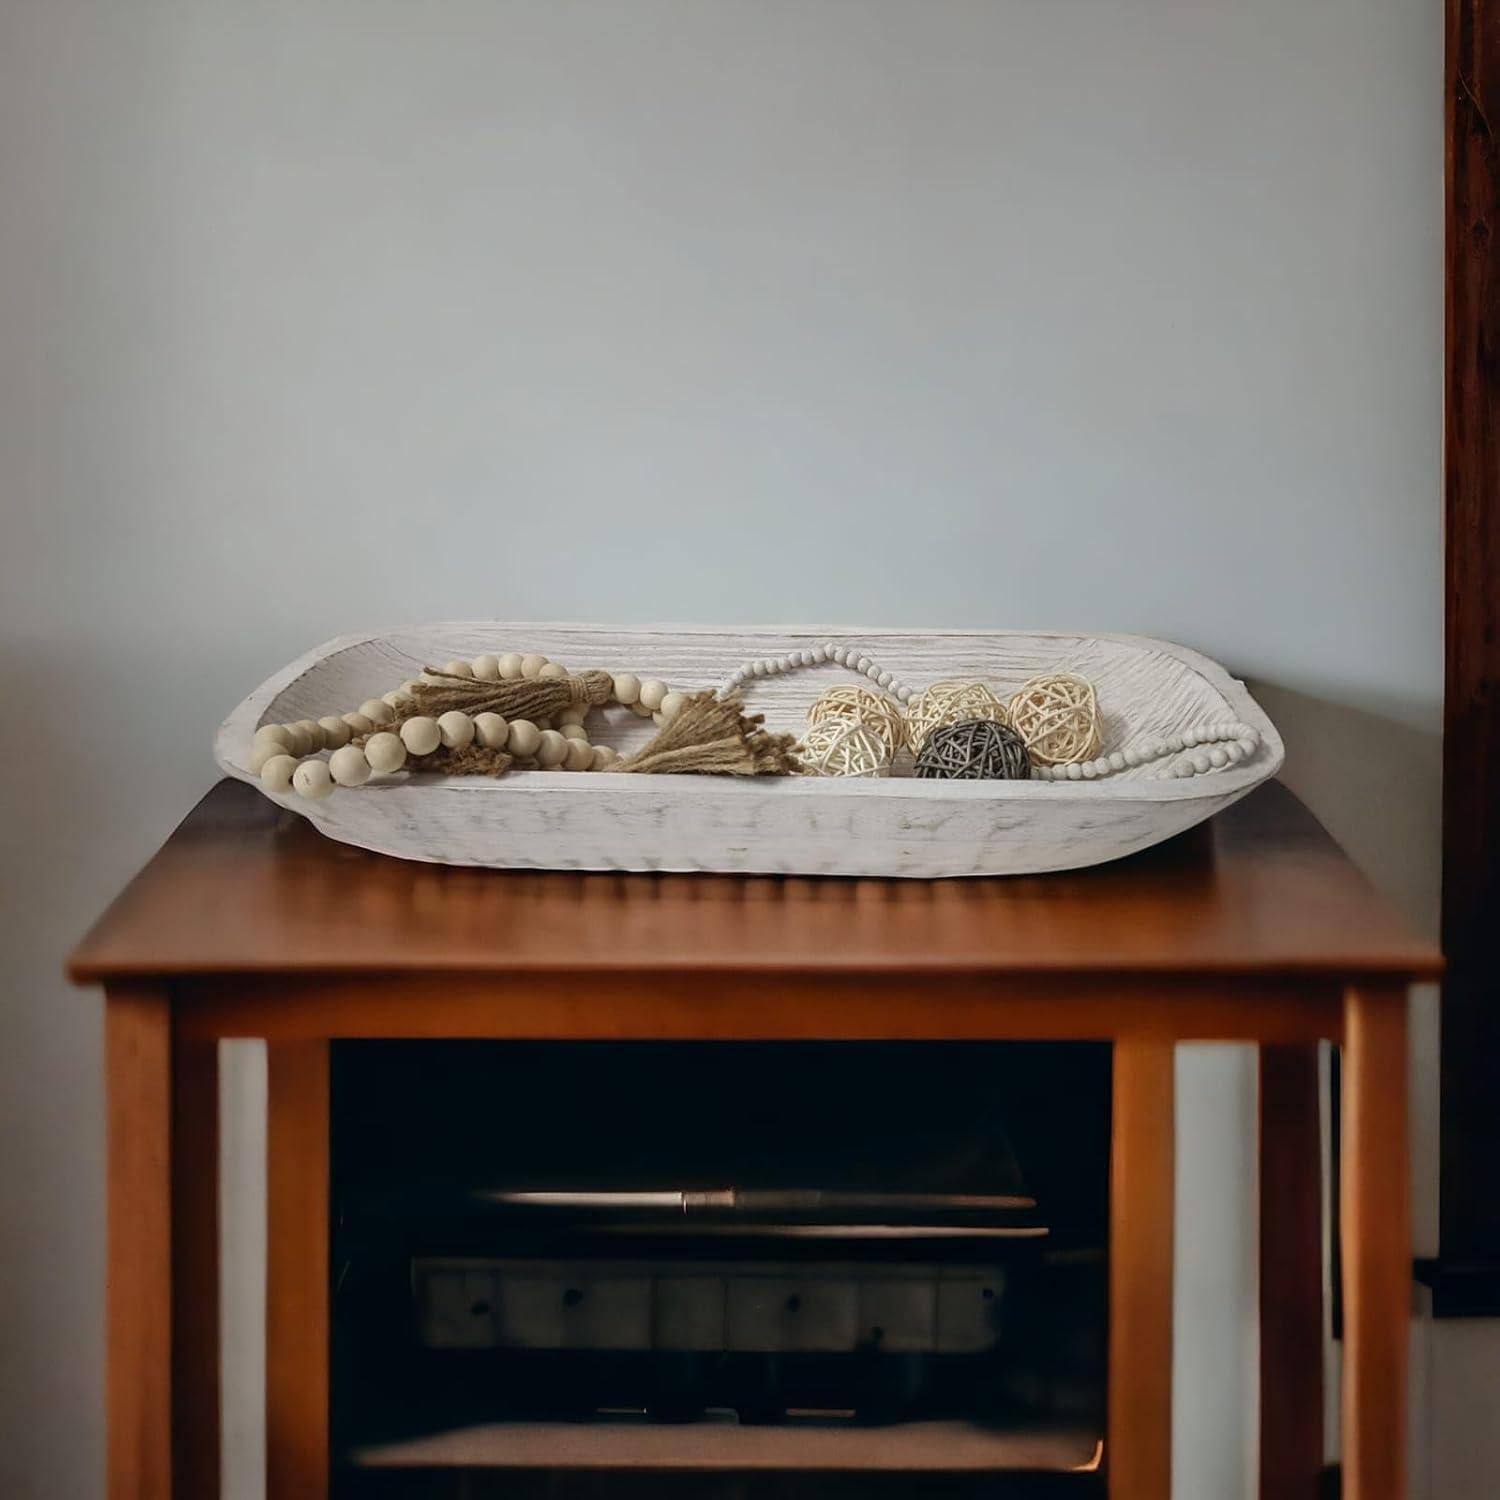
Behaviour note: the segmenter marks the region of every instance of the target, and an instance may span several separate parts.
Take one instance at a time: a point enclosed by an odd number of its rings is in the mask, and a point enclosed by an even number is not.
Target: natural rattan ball
[[[1087,680],[1070,672],[1037,676],[1023,685],[1009,701],[1009,722],[1024,741],[1035,764],[1053,766],[1088,761],[1097,756],[1100,749],[1099,717],[1094,688]]]
[[[811,726],[801,741],[799,756],[807,772],[819,775],[853,777],[880,777],[889,774],[892,755],[884,739],[872,726],[858,720],[843,718],[830,718]]]
[[[908,702],[906,710],[908,743],[919,752],[929,735],[938,727],[970,720],[989,720],[1002,724],[1009,723],[1006,707],[988,686],[982,682],[949,680],[934,683]]]
[[[889,759],[905,744],[906,727],[900,706],[891,700],[865,688],[854,686],[830,688],[814,702],[807,714],[808,723],[813,726],[832,721],[862,723],[875,732],[886,745]]]
[[[1025,744],[1017,733],[1005,725],[989,720],[974,719],[938,728],[929,735],[914,764],[917,777],[947,779],[1028,779],[1031,774],[1031,765]]]

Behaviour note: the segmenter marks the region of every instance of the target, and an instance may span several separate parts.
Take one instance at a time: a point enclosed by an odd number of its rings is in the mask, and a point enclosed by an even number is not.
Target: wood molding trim
[[[1441,1255],[1444,1263],[1500,1266],[1500,1113],[1493,1108],[1492,1081],[1500,1070],[1500,949],[1494,939],[1494,915],[1500,903],[1500,726],[1500,249],[1496,238],[1500,167],[1492,126],[1500,100],[1500,5],[1486,0],[1446,0],[1446,172],[1445,571],[1446,647],[1444,741],[1442,938],[1449,965],[1443,993]]]

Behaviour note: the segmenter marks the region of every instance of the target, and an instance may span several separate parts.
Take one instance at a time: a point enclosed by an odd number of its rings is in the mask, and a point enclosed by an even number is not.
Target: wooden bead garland
[[[1033,761],[1038,765],[1053,766],[1089,761],[1098,755],[1100,747],[1099,717],[1094,687],[1086,679],[1070,672],[1041,675],[1028,680],[1011,698],[1008,706],[1009,722],[1024,741]]]
[[[888,776],[893,756],[887,741],[875,728],[858,719],[829,717],[811,726],[800,741],[799,753],[804,769],[811,775],[869,778]]]
[[[906,724],[899,706],[881,695],[861,687],[850,686],[831,688],[823,693],[808,710],[807,719],[810,725],[816,726],[826,722],[839,721],[863,724],[879,737],[886,747],[888,761],[893,758],[906,741]]]
[[[904,705],[914,694],[914,690],[857,648],[828,641],[814,647],[790,651],[781,656],[750,660],[744,663],[726,678],[719,690],[720,696],[733,695],[755,678],[765,677],[830,663],[867,677],[880,689]]]
[[[949,680],[934,683],[913,698],[906,706],[907,742],[919,753],[932,731],[944,726],[971,720],[988,720],[1009,726],[1008,712],[1005,705],[986,684],[976,681]]]
[[[249,756],[250,767],[272,793],[295,792],[314,799],[404,768],[499,775],[519,759],[540,768],[573,771],[721,770],[731,774],[790,774],[798,769],[791,736],[766,733],[759,718],[743,715],[737,700],[676,691],[659,679],[594,671],[575,675],[540,654],[485,654],[468,661],[454,659],[343,715],[257,728]],[[585,718],[589,709],[612,700],[653,721],[661,731],[643,751],[625,759],[611,748],[589,744]],[[334,752],[328,761],[304,758],[324,749]],[[529,704],[535,721],[514,711]],[[512,707],[512,718],[494,710],[501,704]]]
[[[1023,780],[1031,777],[1031,763],[1025,743],[1015,731],[1002,723],[989,719],[971,719],[937,727],[927,738],[916,759],[914,773],[917,777],[936,779],[994,779]]]
[[[1033,765],[1033,777],[1043,781],[1072,781],[1101,779],[1182,754],[1183,758],[1157,774],[1157,779],[1177,779],[1227,768],[1255,756],[1260,744],[1260,733],[1254,726],[1236,721],[1224,721],[1205,725],[1158,740],[1148,738],[1092,760],[1055,766]]]
[[[515,761],[567,770],[707,770],[741,774],[785,774],[799,769],[791,736],[771,735],[739,710],[738,689],[750,679],[832,662],[866,677],[879,692],[861,686],[833,688],[814,703],[800,751],[815,774],[867,777],[888,774],[897,751],[909,741],[919,752],[940,733],[963,725],[962,752],[946,750],[917,775],[989,775],[994,744],[1007,718],[1029,752],[1030,774],[1038,781],[1101,779],[1160,760],[1174,761],[1157,775],[1178,779],[1230,768],[1257,754],[1261,737],[1256,727],[1233,720],[1215,723],[1104,755],[1099,753],[1099,718],[1093,686],[1074,673],[1055,673],[1032,678],[1005,705],[982,682],[942,681],[918,694],[857,648],[828,643],[744,664],[714,694],[685,694],[656,679],[593,672],[577,675],[537,654],[506,653],[447,663],[343,714],[257,728],[247,762],[269,791],[317,798],[405,768],[499,775]],[[585,721],[589,708],[610,699],[653,721],[664,731],[647,749],[623,761],[613,749],[589,745]],[[494,711],[507,683],[539,707],[535,721]],[[304,759],[322,749],[333,752],[329,761]],[[670,737],[664,730],[691,708]]]

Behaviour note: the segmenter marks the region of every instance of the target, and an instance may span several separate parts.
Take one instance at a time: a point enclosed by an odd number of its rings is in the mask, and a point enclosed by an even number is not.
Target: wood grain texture
[[[1353,986],[1347,994],[1342,1092],[1341,1188],[1343,1308],[1342,1464],[1344,1500],[1401,1500],[1406,1493],[1407,1353],[1411,1299],[1410,1194],[1407,1125],[1406,993],[1393,987]]]
[[[164,988],[110,987],[105,1006],[108,1255],[107,1262],[107,1481],[110,1500],[169,1500],[172,1493],[172,1413],[171,1048],[170,1003]]]
[[[193,1497],[218,1495],[220,1474],[219,1201],[219,1079],[217,1042],[176,1037],[173,1044],[172,1157],[172,1302],[174,1481],[179,1494]]]
[[[1260,1311],[1260,1494],[1263,1500],[1319,1500],[1323,1467],[1323,1281],[1322,1170],[1318,1059],[1315,1045],[1264,1045],[1259,1049]]]
[[[1500,105],[1500,7],[1489,0],[1447,0],[1447,226],[1445,440],[1445,625],[1446,659],[1443,794],[1443,946],[1451,964],[1443,998],[1441,1247],[1443,1262],[1500,1268],[1500,1113],[1493,1105],[1493,1081],[1500,1068],[1500,950],[1495,941],[1494,914],[1500,902],[1500,734],[1500,251],[1496,211],[1500,194],[1493,123]]]
[[[1110,1195],[1108,1413],[1106,1456],[1111,1500],[1161,1500],[1171,1494],[1175,1109],[1174,1050],[1170,1043],[1153,1039],[1119,1041],[1114,1050]]]
[[[790,975],[768,982],[760,976],[695,974],[531,975],[519,983],[484,975],[416,974],[374,978],[221,979],[184,985],[183,1033],[193,1037],[258,1037],[284,1041],[334,1039],[691,1040],[1096,1040],[1123,1037],[1180,1041],[1308,1042],[1342,1037],[1342,990],[1332,981],[1183,980],[1054,975],[990,978]]]
[[[712,876],[501,873],[425,866],[367,855],[319,837],[310,826],[241,784],[224,784],[212,791],[118,900],[72,957],[71,972],[80,981],[155,975],[463,972],[494,975],[646,973],[909,975],[1255,975],[1265,979],[1362,974],[1425,978],[1441,969],[1434,949],[1414,936],[1290,793],[1272,783],[1192,834],[1108,867],[1051,876],[940,882]]]
[[[358,1468],[478,1470],[541,1468],[557,1470],[752,1471],[957,1473],[1090,1471],[1098,1453],[1098,1433],[1091,1426],[1032,1423],[1009,1430],[955,1420],[926,1420],[871,1427],[757,1426],[724,1422],[668,1423],[514,1421],[454,1429],[355,1449],[350,1462]]]
[[[266,1442],[267,1485],[269,1500],[316,1500],[327,1493],[329,1476],[329,1049],[325,1042],[293,1042],[268,1045]]]
[[[1148,638],[1009,632],[900,633],[882,630],[617,628],[532,623],[452,622],[377,635],[339,637],[299,659],[247,697],[222,725],[214,750],[225,771],[262,788],[247,766],[252,736],[258,725],[344,712],[395,687],[426,665],[488,652],[539,651],[570,666],[637,671],[689,690],[714,687],[749,657],[780,655],[831,639],[860,648],[914,687],[953,677],[985,679],[1005,697],[1038,672],[1078,671],[1098,688],[1105,747],[1113,751],[1228,719],[1251,723],[1263,737],[1258,753],[1239,766],[1191,779],[1162,779],[1152,764],[1097,782],[913,780],[904,756],[890,778],[712,778],[523,771],[499,778],[392,775],[314,803],[291,792],[276,801],[334,838],[406,859],[511,868],[749,872],[920,877],[1022,873],[1085,867],[1135,852],[1198,823],[1276,772],[1283,755],[1280,736],[1240,682],[1198,653]],[[860,680],[844,668],[829,663],[792,674],[754,679],[745,688],[747,703],[772,729],[800,733],[808,706],[827,686]],[[594,741],[629,751],[650,737],[652,725],[617,707],[589,718]]]

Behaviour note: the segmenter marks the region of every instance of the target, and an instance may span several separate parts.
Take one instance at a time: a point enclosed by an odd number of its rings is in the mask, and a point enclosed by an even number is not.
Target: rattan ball
[[[924,778],[951,779],[1030,779],[1031,764],[1025,743],[1016,732],[1007,726],[989,719],[973,719],[937,728],[928,737],[915,761],[915,775]]]
[[[885,740],[873,727],[861,721],[847,718],[828,718],[810,727],[801,741],[799,757],[808,773],[817,775],[867,778],[887,776],[890,770],[892,754]]]
[[[1093,685],[1077,674],[1061,673],[1038,676],[1025,683],[1009,700],[1009,723],[1024,741],[1034,763],[1050,766],[1089,761],[1098,755],[1101,746],[1097,703]]]
[[[900,706],[891,700],[865,688],[854,686],[830,688],[816,700],[808,711],[807,720],[813,726],[838,721],[864,724],[885,743],[888,759],[892,758],[906,741],[906,725]]]
[[[1008,725],[1009,719],[1005,705],[983,682],[950,680],[934,683],[909,701],[906,707],[907,739],[914,750],[919,751],[929,735],[937,728],[969,720],[987,720]]]

